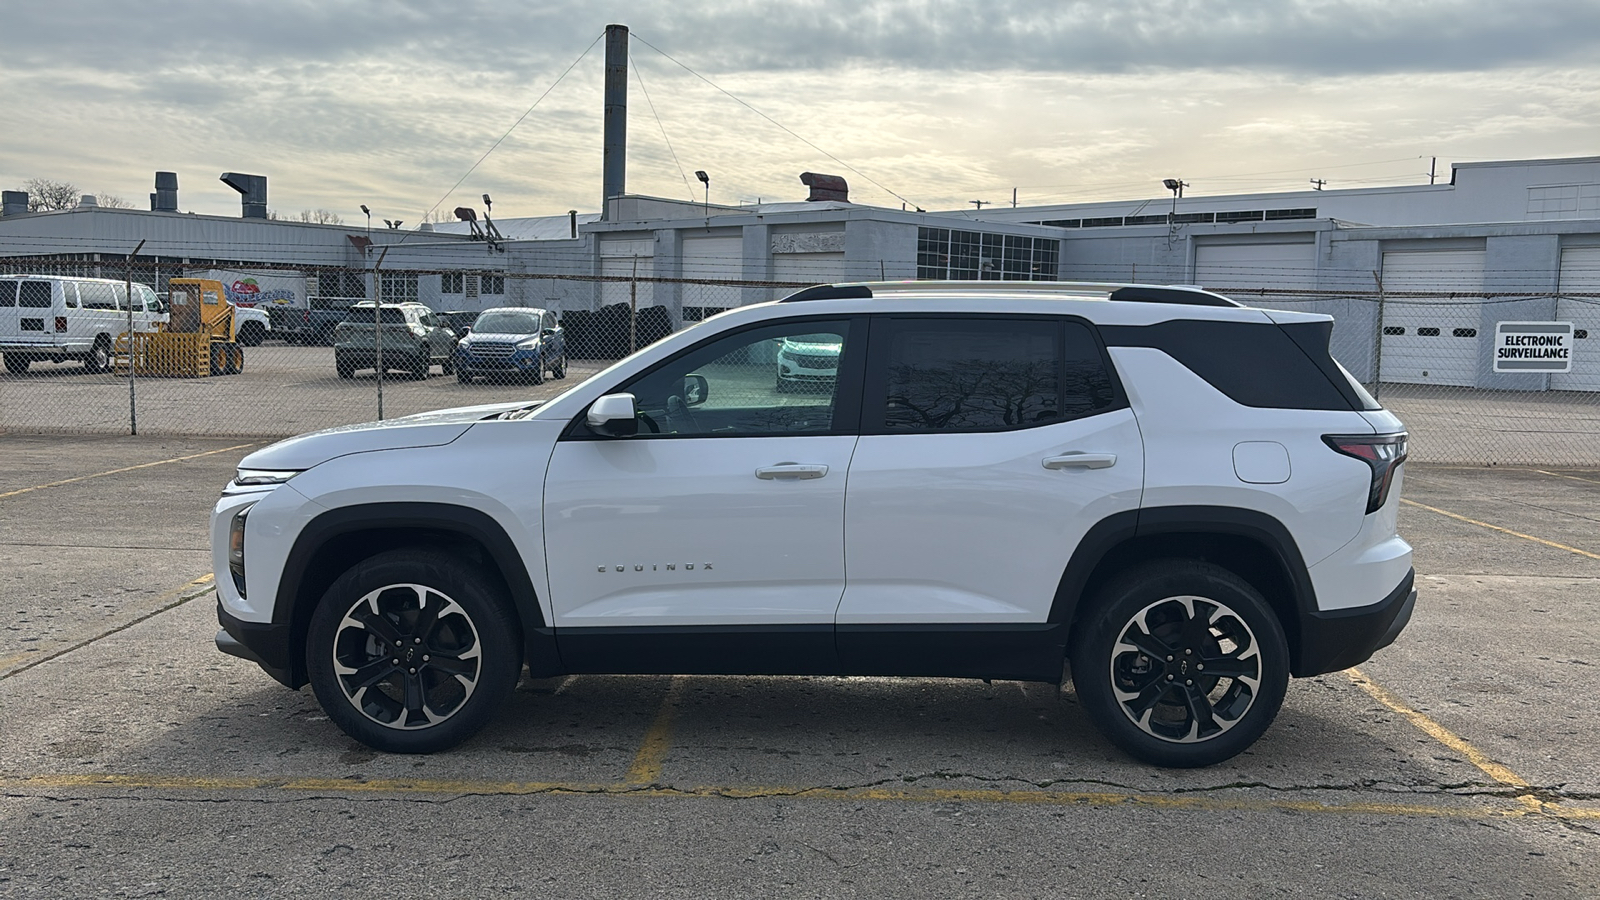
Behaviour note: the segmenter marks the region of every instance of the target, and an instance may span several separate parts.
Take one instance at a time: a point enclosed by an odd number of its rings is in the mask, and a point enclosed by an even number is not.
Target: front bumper
[[[269,675],[287,687],[297,689],[306,683],[305,675],[293,663],[293,655],[290,651],[291,637],[288,625],[247,622],[230,615],[219,601],[217,609],[218,620],[221,627],[215,638],[216,647],[221,652],[256,663]]]
[[[458,349],[454,355],[454,365],[458,370],[471,374],[503,374],[538,371],[543,363],[542,352],[537,349],[516,350],[508,356],[475,354],[469,350]]]
[[[1411,568],[1399,585],[1379,602],[1368,606],[1328,611],[1302,612],[1299,618],[1300,650],[1292,673],[1299,678],[1347,669],[1366,661],[1374,653],[1392,643],[1409,622],[1418,596],[1414,586],[1415,572]]]

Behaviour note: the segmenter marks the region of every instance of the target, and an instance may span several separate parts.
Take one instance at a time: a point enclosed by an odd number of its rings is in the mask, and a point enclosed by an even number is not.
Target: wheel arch
[[[330,585],[353,565],[382,551],[408,546],[444,546],[469,557],[487,574],[497,579],[510,598],[524,631],[524,657],[538,667],[560,669],[552,632],[546,628],[536,589],[520,553],[503,527],[485,512],[465,506],[423,502],[369,503],[337,508],[319,515],[302,529],[288,555],[276,594],[273,621],[287,628],[289,646],[288,675],[290,687],[302,687],[307,680],[303,649],[312,610]]]
[[[1177,506],[1148,508],[1114,514],[1091,527],[1066,566],[1051,608],[1050,621],[1074,627],[1088,605],[1082,601],[1115,575],[1141,563],[1161,558],[1188,558],[1204,560],[1232,571],[1258,590],[1277,616],[1289,645],[1291,673],[1302,674],[1302,617],[1317,609],[1315,593],[1307,568],[1290,531],[1277,519],[1265,513],[1229,507]]]

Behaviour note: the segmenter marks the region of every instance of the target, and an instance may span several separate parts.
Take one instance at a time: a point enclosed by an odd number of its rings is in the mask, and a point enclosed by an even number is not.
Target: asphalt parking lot
[[[287,692],[250,664],[217,653],[204,516],[235,462],[258,443],[236,440],[0,435],[0,539],[7,547],[0,591],[0,897],[441,896],[1567,897],[1600,896],[1600,663],[1600,471],[1408,466],[1400,527],[1415,546],[1421,596],[1415,620],[1397,643],[1355,671],[1293,682],[1278,722],[1250,752],[1216,768],[1176,773],[1133,764],[1093,732],[1067,687],[954,681],[834,678],[592,677],[525,681],[500,719],[458,751],[425,757],[381,757],[347,739],[322,716],[309,691]]]

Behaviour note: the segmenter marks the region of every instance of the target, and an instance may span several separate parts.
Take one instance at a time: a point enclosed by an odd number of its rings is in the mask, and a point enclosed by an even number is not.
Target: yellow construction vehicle
[[[244,365],[243,350],[237,339],[233,305],[228,302],[223,283],[209,279],[175,278],[170,280],[168,298],[169,321],[152,333],[135,333],[130,347],[128,332],[119,336],[115,345],[115,365],[117,374],[125,374],[131,365],[136,374],[173,377],[198,377],[239,373]]]

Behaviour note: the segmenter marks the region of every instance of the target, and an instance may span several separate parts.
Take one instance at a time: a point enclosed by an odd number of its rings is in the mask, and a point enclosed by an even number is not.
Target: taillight
[[[54,325],[56,333],[63,333],[68,332],[67,317],[61,316],[57,316],[54,320]]]
[[[1376,435],[1324,435],[1322,440],[1338,453],[1358,459],[1368,464],[1372,472],[1366,512],[1371,514],[1385,504],[1395,471],[1407,458],[1407,433]]]

